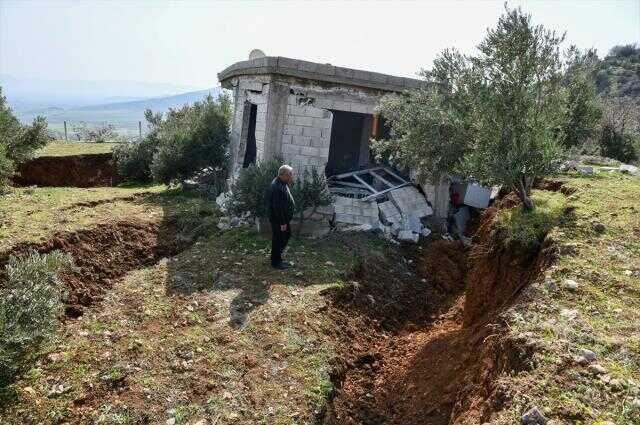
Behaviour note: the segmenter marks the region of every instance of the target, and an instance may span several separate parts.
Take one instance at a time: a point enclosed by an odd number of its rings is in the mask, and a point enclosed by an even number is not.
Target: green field
[[[120,145],[120,143],[104,142],[106,143],[80,142],[73,142],[55,141],[50,143],[44,148],[39,150],[35,155],[39,157],[44,156],[65,156],[87,154],[110,153],[115,147]]]

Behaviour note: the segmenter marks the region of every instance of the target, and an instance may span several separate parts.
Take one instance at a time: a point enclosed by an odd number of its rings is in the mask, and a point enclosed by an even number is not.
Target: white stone
[[[571,291],[575,291],[578,289],[579,285],[575,280],[570,279],[566,279],[564,282],[564,287],[569,290]]]
[[[632,175],[636,175],[638,172],[638,167],[631,165],[627,164],[623,164],[619,166],[619,171],[623,173],[627,173]]]
[[[401,230],[398,234],[398,240],[403,241],[416,243],[419,238],[419,234],[415,233],[410,230]]]

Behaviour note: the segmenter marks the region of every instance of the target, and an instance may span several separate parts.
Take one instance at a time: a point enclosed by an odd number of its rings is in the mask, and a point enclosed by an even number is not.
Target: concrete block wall
[[[287,104],[282,137],[281,152],[284,161],[290,164],[302,172],[302,168],[315,167],[323,172],[329,155],[329,150],[332,120],[332,115],[330,111],[319,108],[309,104],[305,104],[304,100],[294,94],[290,94],[287,99]]]
[[[337,223],[356,224],[364,224],[379,225],[379,213],[378,204],[375,202],[364,202],[358,199],[338,196],[335,196],[333,205],[335,213],[335,219]]]

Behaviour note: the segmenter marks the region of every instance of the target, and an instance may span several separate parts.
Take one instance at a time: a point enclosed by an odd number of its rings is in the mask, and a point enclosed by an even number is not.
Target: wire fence
[[[56,140],[60,140],[69,142],[76,141],[85,141],[102,142],[106,141],[123,142],[129,142],[139,140],[149,132],[146,123],[142,121],[120,122],[96,122],[74,121],[65,120],[58,122],[48,122],[48,132],[49,136]]]

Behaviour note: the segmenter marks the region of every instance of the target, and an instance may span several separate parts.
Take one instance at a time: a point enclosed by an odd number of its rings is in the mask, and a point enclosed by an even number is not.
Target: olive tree
[[[420,72],[426,83],[421,88],[398,95],[388,95],[382,99],[379,110],[390,127],[391,135],[389,139],[373,141],[373,148],[379,160],[383,159],[401,168],[410,169],[416,173],[419,181],[437,185],[448,175],[455,173],[462,173],[463,160],[470,147],[471,133],[472,100],[474,80],[468,59],[455,50],[445,50],[434,62],[433,70]]]
[[[473,118],[475,129],[474,145],[467,155],[466,161],[468,173],[481,182],[489,185],[502,184],[512,188],[520,198],[525,209],[534,209],[530,193],[534,181],[557,170],[562,154],[559,140],[562,136],[564,101],[562,86],[562,66],[559,47],[564,38],[540,26],[533,26],[529,15],[523,14],[520,9],[508,10],[499,19],[496,29],[489,29],[485,38],[478,47],[479,55],[471,59],[473,66],[480,72],[482,81],[474,98],[476,113]]]

